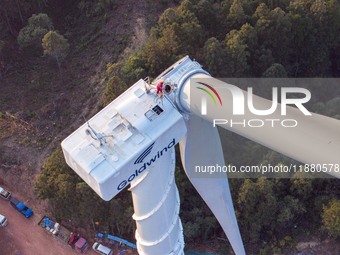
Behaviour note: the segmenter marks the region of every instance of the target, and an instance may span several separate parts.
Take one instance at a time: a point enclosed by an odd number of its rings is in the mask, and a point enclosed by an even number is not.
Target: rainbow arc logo
[[[196,82],[199,84],[205,87],[195,87],[200,90],[201,90],[207,94],[213,101],[216,106],[217,104],[217,99],[219,103],[222,107],[222,101],[220,96],[216,90],[212,86],[202,82]],[[207,113],[207,101],[206,97],[202,97],[201,108],[201,113],[202,115],[206,115]]]
[[[199,87],[195,87],[203,91],[210,96],[210,97],[213,101],[216,106],[217,102],[217,101],[215,97],[214,98],[214,94],[217,98],[221,106],[222,106],[222,101],[219,94],[218,93],[212,86],[202,82],[197,82],[197,83],[202,85],[205,86],[206,88]],[[209,89],[205,89],[207,88],[208,88]]]

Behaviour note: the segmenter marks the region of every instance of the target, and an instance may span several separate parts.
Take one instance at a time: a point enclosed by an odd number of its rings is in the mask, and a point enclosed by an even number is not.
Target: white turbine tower
[[[340,121],[315,114],[306,117],[294,107],[285,107],[287,116],[292,116],[299,121],[299,126],[292,128],[279,127],[275,128],[265,127],[256,129],[247,127],[225,125],[226,119],[235,118],[235,112],[231,111],[231,103],[221,105],[225,120],[215,113],[207,110],[213,107],[208,100],[202,102],[202,91],[193,89],[196,79],[208,78],[212,85],[231,92],[222,100],[232,102],[237,115],[243,112],[242,119],[254,119],[254,111],[244,110],[242,103],[247,94],[236,87],[212,78],[199,64],[188,57],[184,57],[169,68],[156,78],[154,84],[162,80],[173,86],[165,87],[166,95],[161,98],[157,95],[156,89],[141,79],[62,142],[63,151],[68,164],[103,200],[109,200],[126,187],[130,186],[135,212],[133,217],[137,225],[136,235],[138,252],[142,255],[175,255],[184,254],[183,229],[178,215],[180,202],[177,188],[174,179],[175,159],[174,146],[179,142],[183,166],[191,182],[217,218],[227,236],[236,255],[243,255],[245,252],[237,223],[227,178],[196,178],[190,174],[195,166],[210,165],[225,166],[222,148],[217,128],[211,123],[218,124],[235,132],[304,163],[335,165],[340,163]],[[262,109],[274,109],[271,113],[274,118],[279,118],[281,113],[275,110],[271,101],[258,97],[252,97],[254,105]],[[330,174],[340,178],[340,172],[332,170]],[[256,115],[257,121],[266,121],[266,117]]]

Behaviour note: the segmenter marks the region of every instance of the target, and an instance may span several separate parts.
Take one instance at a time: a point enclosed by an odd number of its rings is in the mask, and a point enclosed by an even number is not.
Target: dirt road
[[[0,228],[0,255],[74,255],[79,254],[70,247],[52,236],[48,235],[42,228],[37,225],[40,219],[39,216],[34,215],[31,219],[27,219],[13,208],[11,206],[8,201],[6,201],[0,198],[0,213],[6,216],[9,222],[7,226],[3,228]],[[90,249],[85,254],[92,255],[98,254]]]

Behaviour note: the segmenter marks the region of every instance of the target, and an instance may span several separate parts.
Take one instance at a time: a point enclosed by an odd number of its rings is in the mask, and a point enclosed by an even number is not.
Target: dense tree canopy
[[[69,49],[69,44],[67,40],[61,35],[58,32],[54,31],[50,31],[46,33],[42,39],[42,46],[44,50],[44,54],[53,57],[56,61],[58,65],[60,71],[61,67],[61,63],[66,57],[68,53]]]
[[[159,72],[162,67],[161,63],[165,62],[169,64],[182,55],[191,54],[204,63],[212,74],[231,76],[260,76],[275,63],[282,65],[289,77],[339,76],[338,64],[339,49],[340,7],[338,2],[330,0],[310,1],[241,1],[237,0],[231,1],[220,1],[184,0],[178,8],[167,9],[160,17],[158,24],[153,30],[151,39],[144,48],[141,60],[149,75]],[[222,55],[214,54],[217,48]],[[219,63],[218,70],[214,67],[215,63]]]

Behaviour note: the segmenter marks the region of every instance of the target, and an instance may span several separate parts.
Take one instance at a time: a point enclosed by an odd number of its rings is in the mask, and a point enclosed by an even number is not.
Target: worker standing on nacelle
[[[160,97],[164,96],[163,95],[163,88],[164,80],[161,80],[156,86],[156,94]]]

